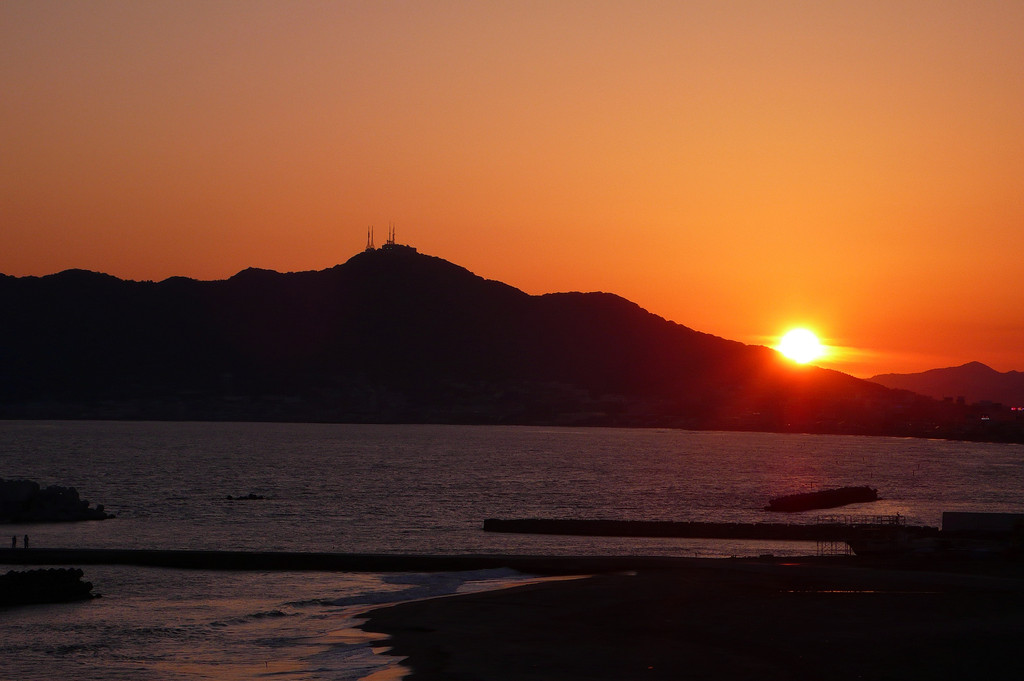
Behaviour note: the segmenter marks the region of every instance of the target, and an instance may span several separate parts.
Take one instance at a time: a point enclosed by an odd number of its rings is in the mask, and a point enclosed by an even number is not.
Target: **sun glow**
[[[802,328],[797,328],[789,331],[783,335],[775,349],[791,360],[801,364],[807,363],[822,357],[826,354],[826,348],[821,343],[815,334],[809,330]]]

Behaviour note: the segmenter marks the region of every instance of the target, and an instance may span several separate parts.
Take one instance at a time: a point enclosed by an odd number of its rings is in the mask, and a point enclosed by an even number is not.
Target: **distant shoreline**
[[[160,282],[130,282],[96,272],[69,270],[44,277],[0,277],[0,295],[8,304],[9,324],[0,340],[0,350],[19,360],[7,363],[0,387],[0,418],[44,418],[508,425],[588,426],[893,436],[1024,443],[1024,416],[1007,405],[970,405],[900,390],[811,364],[798,365],[765,345],[750,345],[701,332],[659,316],[614,293],[570,292],[531,295],[501,282],[485,279],[454,263],[391,243],[385,249],[368,248],[335,267],[315,272],[281,273],[249,268],[226,280],[204,282],[177,277]]]
[[[348,420],[318,419],[299,416],[292,418],[279,414],[269,414],[263,417],[240,414],[226,414],[207,417],[192,412],[173,415],[158,413],[138,413],[133,410],[96,413],[91,410],[74,410],[51,413],[39,413],[32,410],[12,410],[11,405],[0,405],[0,422],[40,422],[49,421],[146,423],[276,423],[302,425],[421,425],[487,427],[528,427],[643,429],[666,429],[699,432],[712,432],[825,435],[915,439],[1024,445],[1024,433],[1009,432],[989,433],[978,432],[962,433],[939,432],[932,430],[903,429],[888,431],[872,431],[823,429],[819,430],[797,429],[772,430],[743,428],[730,428],[723,425],[704,427],[688,424],[655,422],[647,423],[544,421],[505,422],[441,420]]]

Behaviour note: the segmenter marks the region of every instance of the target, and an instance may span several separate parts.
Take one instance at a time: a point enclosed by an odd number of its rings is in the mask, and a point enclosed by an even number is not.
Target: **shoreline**
[[[942,431],[936,432],[934,428],[885,430],[788,428],[768,429],[752,427],[734,427],[721,423],[700,427],[690,423],[666,423],[659,421],[644,423],[627,423],[561,422],[557,420],[527,420],[511,423],[504,420],[483,423],[472,420],[461,422],[434,419],[408,420],[342,420],[319,418],[288,418],[278,412],[261,417],[251,414],[247,417],[234,413],[220,417],[209,417],[209,406],[200,414],[138,414],[138,404],[134,402],[120,413],[107,405],[95,411],[84,405],[74,406],[70,404],[57,407],[56,411],[36,410],[19,412],[14,405],[0,403],[0,422],[21,423],[47,422],[118,423],[272,424],[358,426],[402,426],[407,425],[473,427],[498,427],[639,430],[671,430],[685,432],[710,433],[714,432],[780,435],[816,435],[850,437],[891,438],[919,440],[939,440],[951,442],[1024,445],[1024,433],[993,432],[986,427],[969,432]]]
[[[693,559],[670,568],[594,575],[586,579],[534,584],[497,591],[398,604],[370,610],[362,629],[387,635],[391,655],[401,656],[414,681],[465,679],[559,681],[715,679],[938,679],[1016,679],[1019,675],[1019,642],[1024,636],[1024,567],[1020,564],[956,564],[957,572],[887,566],[865,567],[808,560],[778,561]]]

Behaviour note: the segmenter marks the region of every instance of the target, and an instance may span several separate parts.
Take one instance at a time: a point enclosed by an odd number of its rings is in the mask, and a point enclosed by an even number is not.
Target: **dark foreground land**
[[[556,680],[560,681],[722,679],[758,680],[879,679],[1020,679],[1021,669],[1020,643],[1024,640],[1024,585],[1019,564],[965,573],[852,567],[817,563],[796,564],[709,560],[663,569],[600,575],[581,580],[542,583],[509,590],[409,603],[372,611],[364,629],[389,634],[394,655],[406,656],[416,681],[485,679],[489,681]]]
[[[0,549],[0,564],[116,564],[227,570],[445,571],[505,567],[542,575],[595,575],[584,579],[540,583],[513,589],[408,603],[371,611],[363,628],[388,634],[394,654],[406,657],[415,681],[608,681],[701,679],[814,680],[890,679],[902,681],[958,679],[1019,680],[1024,626],[1024,564],[1019,560],[927,558],[903,559],[813,558],[785,560],[708,559],[626,556],[600,557],[547,557],[483,555],[436,556],[266,552],[85,549]]]

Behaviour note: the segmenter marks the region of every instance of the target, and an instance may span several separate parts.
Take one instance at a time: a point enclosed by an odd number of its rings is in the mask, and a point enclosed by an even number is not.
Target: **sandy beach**
[[[1024,587],[1021,564],[963,571],[961,566],[910,570],[805,561],[696,560],[668,569],[597,575],[578,580],[543,583],[507,590],[408,603],[372,611],[363,628],[389,635],[393,654],[404,657],[415,681],[518,680],[819,679],[1019,679],[1024,631]]]

